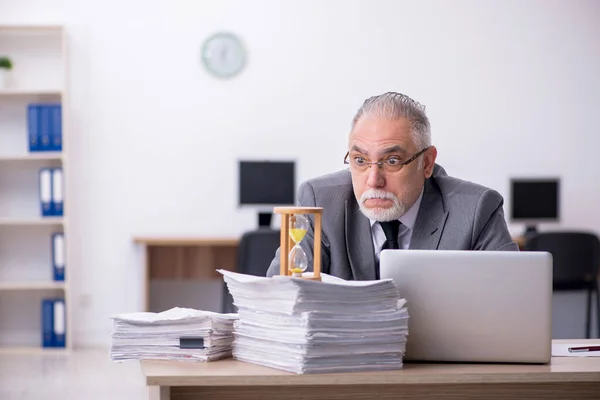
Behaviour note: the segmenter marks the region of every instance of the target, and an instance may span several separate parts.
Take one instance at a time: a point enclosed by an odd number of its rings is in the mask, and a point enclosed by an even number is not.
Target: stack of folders
[[[110,352],[110,356],[113,361],[148,359],[190,361],[212,361],[231,357],[233,337],[233,323],[237,318],[237,314],[223,314],[186,308],[177,307],[160,313],[145,312],[121,314],[113,316],[114,327]]]
[[[29,141],[29,152],[55,151],[62,151],[62,107],[60,103],[34,103],[27,106],[27,125]]]
[[[391,279],[374,281],[347,281],[324,274],[321,282],[292,277],[276,276],[270,278],[253,276],[220,270],[238,309],[239,318],[234,325],[233,357],[242,361],[258,364],[299,374],[310,373],[368,371],[402,369],[408,330],[408,314],[405,300],[400,298],[398,289]]]

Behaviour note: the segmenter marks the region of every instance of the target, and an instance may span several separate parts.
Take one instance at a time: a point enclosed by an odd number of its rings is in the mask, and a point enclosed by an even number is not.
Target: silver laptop
[[[552,255],[545,252],[416,250],[383,250],[380,259],[380,279],[392,278],[398,287],[402,298],[406,298],[409,317],[409,332],[405,357],[406,361],[539,363],[549,363],[551,355],[551,345]]]

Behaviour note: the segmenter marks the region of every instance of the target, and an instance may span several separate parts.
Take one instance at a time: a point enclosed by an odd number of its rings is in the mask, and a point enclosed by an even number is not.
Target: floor
[[[91,400],[103,399],[120,400],[148,400],[150,396],[150,389],[145,386],[144,380],[138,361],[115,363],[109,359],[107,350],[86,350],[76,350],[70,354],[42,354],[0,355],[0,400],[34,400],[43,399],[78,400],[82,399]]]

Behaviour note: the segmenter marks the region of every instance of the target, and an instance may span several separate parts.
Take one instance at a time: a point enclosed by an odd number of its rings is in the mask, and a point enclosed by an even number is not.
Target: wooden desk
[[[554,357],[549,365],[489,364],[426,364],[410,363],[405,365],[403,370],[379,372],[298,375],[230,359],[208,363],[192,363],[144,360],[140,363],[148,386],[159,386],[160,400],[207,399],[259,399],[263,400],[280,399],[372,399],[376,398],[395,399],[523,399],[543,398],[548,399],[600,399],[600,357]],[[586,340],[563,341],[567,343],[585,343]],[[599,343],[599,340],[587,340],[591,343]]]
[[[214,270],[219,269],[236,271],[237,259],[237,252],[239,240],[235,238],[184,238],[162,237],[135,237],[134,243],[144,246],[145,252],[145,273],[146,277],[145,302],[146,311],[150,311],[150,280],[155,279],[167,279],[196,280],[221,279],[221,275]]]

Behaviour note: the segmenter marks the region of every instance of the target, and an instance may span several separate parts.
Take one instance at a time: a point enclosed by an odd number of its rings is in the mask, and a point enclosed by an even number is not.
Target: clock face
[[[217,33],[208,38],[205,42],[202,49],[202,59],[207,70],[216,76],[224,78],[230,77],[235,75],[243,69],[246,61],[246,52],[240,40],[234,35],[227,33]]]

